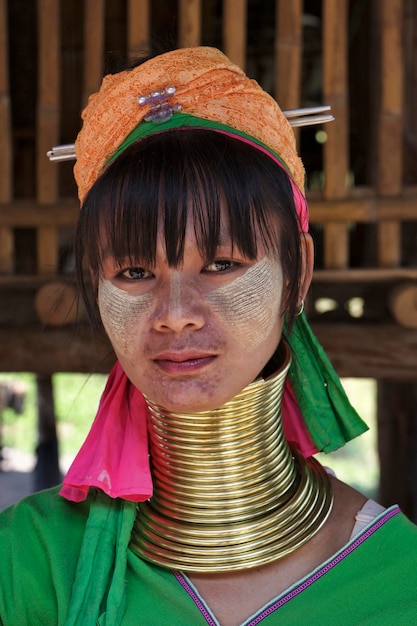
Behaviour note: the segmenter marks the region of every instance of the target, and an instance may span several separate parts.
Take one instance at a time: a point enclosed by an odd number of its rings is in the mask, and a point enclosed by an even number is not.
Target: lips
[[[216,357],[215,355],[209,353],[193,351],[187,351],[185,352],[166,352],[156,355],[153,360],[160,369],[166,373],[175,375],[180,374],[194,373],[202,369],[212,363]]]

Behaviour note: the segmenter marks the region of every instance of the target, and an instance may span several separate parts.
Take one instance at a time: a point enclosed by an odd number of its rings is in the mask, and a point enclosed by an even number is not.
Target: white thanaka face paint
[[[180,312],[181,308],[181,279],[180,274],[178,270],[174,270],[171,278],[170,287],[170,297],[168,305],[169,307],[169,315],[174,315]]]
[[[206,303],[218,320],[223,321],[233,329],[235,341],[252,349],[265,341],[272,330],[280,314],[283,283],[282,269],[279,261],[266,257],[247,269],[244,274],[221,286],[206,292]],[[136,348],[135,337],[146,330],[145,324],[152,316],[153,298],[152,294],[131,294],[117,287],[109,280],[102,279],[99,283],[98,302],[103,324],[116,352],[127,357],[132,356]],[[170,286],[170,296],[168,304],[170,318],[181,314],[182,307],[181,272],[173,269]],[[198,294],[199,299],[205,298],[200,290]]]
[[[278,259],[265,257],[247,266],[231,266],[231,271],[216,273],[203,268],[204,263],[193,245],[182,268],[168,268],[164,260],[156,268],[150,282],[131,282],[127,288],[110,277],[115,274],[111,261],[105,278],[99,280],[98,303],[104,327],[122,366],[132,383],[155,402],[171,410],[210,410],[229,400],[257,377],[272,355],[280,339],[283,321],[281,312],[284,280],[281,265]],[[185,354],[184,359],[170,358],[171,354]]]
[[[106,331],[116,352],[129,356],[134,352],[135,348],[134,336],[142,331],[144,323],[148,316],[152,306],[152,296],[149,294],[130,294],[112,284],[110,280],[101,279],[99,282],[98,293],[98,304],[102,321]]]
[[[254,348],[265,340],[271,332],[280,314],[281,302],[283,287],[283,278],[282,269],[279,261],[266,257],[252,266],[241,276],[230,282],[212,291],[207,298],[215,312],[228,322],[234,329],[236,333],[236,340]]]

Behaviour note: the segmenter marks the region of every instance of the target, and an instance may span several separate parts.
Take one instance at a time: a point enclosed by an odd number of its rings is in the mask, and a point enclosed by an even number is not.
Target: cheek
[[[214,290],[209,297],[211,305],[218,315],[222,317],[233,328],[236,339],[254,348],[266,340],[274,329],[280,314],[283,285],[283,278],[280,264],[276,261],[265,258],[246,271],[244,275],[227,285]]]
[[[143,326],[148,318],[151,305],[151,298],[149,295],[133,296],[116,287],[109,280],[101,280],[99,284],[98,295],[98,304],[102,321],[107,334],[116,352],[126,357],[131,356],[135,351],[135,337],[141,336],[141,331]]]

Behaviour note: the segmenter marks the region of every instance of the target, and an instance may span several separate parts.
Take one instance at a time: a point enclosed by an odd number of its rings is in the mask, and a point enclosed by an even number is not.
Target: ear
[[[301,239],[300,243],[302,268],[300,280],[299,301],[305,300],[312,279],[314,266],[314,243],[310,233],[301,233]]]

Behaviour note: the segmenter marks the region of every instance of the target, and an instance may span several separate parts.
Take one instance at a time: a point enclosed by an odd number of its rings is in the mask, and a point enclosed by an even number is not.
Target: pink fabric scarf
[[[147,426],[147,407],[143,396],[129,380],[118,361],[111,371],[101,399],[97,415],[84,443],[65,477],[60,493],[66,499],[78,502],[86,499],[90,487],[99,488],[112,498],[121,498],[135,502],[147,500],[152,496],[152,480],[149,462]],[[307,457],[317,452],[303,419],[290,384],[287,379],[282,406],[284,430],[288,441]]]

